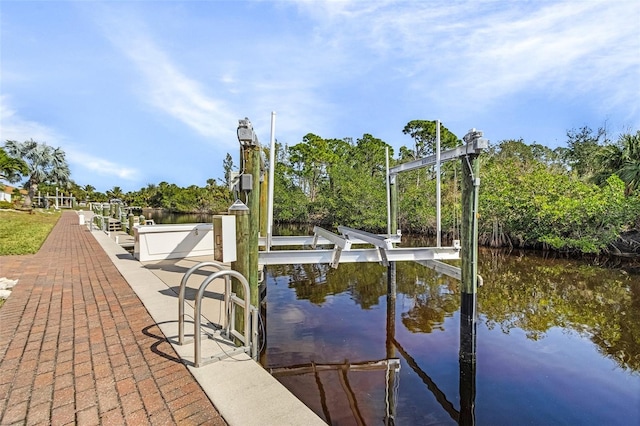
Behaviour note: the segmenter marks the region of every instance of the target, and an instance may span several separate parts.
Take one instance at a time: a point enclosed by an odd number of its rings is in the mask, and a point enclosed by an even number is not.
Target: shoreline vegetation
[[[521,140],[505,140],[492,144],[480,157],[480,193],[478,210],[479,244],[492,248],[535,249],[568,255],[613,256],[621,261],[638,262],[640,247],[640,132],[622,134],[615,142],[608,139],[606,129],[583,128],[567,131],[567,146],[552,149],[537,143],[528,144]],[[311,224],[333,229],[340,225],[376,232],[387,232],[386,153],[388,148],[391,167],[433,154],[435,149],[435,121],[413,120],[402,131],[413,139],[413,147],[402,146],[395,156],[393,147],[368,133],[359,138],[328,139],[309,133],[292,146],[276,143],[274,222],[282,224]],[[125,193],[117,186],[103,194],[90,185],[83,187],[72,184],[70,190],[78,200],[107,201],[114,198],[121,199],[128,205],[163,209],[168,212],[206,214],[224,213],[238,196],[231,188],[234,165],[230,154],[223,160],[224,180],[208,179],[204,187],[193,185],[184,188],[171,183],[149,184],[140,190]],[[399,215],[398,226],[403,233],[434,236],[436,227],[436,184],[434,168],[425,168],[397,175]],[[453,161],[441,165],[441,227],[444,240],[459,239],[461,219],[461,161]],[[463,144],[459,138],[441,125],[442,150]],[[41,185],[40,191],[55,193],[55,186]]]

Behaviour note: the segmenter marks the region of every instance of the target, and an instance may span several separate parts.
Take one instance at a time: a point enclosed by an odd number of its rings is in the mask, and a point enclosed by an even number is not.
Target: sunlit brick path
[[[31,256],[14,256],[0,257],[0,277],[20,280],[0,312],[0,424],[56,425],[71,424],[89,425],[200,424],[222,425],[226,424],[185,366],[176,361],[175,353],[138,298],[85,226],[79,226],[76,212],[66,211],[38,253]]]

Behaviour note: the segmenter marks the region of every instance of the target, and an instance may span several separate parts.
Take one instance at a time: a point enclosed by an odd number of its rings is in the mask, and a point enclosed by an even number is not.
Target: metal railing
[[[183,277],[180,284],[179,295],[178,320],[178,344],[183,345],[192,341],[185,341],[184,331],[185,315],[185,297],[187,281],[192,274],[203,267],[212,267],[218,270],[207,277],[199,287],[195,300],[194,315],[194,365],[197,367],[226,358],[239,353],[249,353],[252,358],[257,359],[257,330],[258,310],[250,304],[250,290],[248,281],[242,274],[236,271],[224,269],[224,265],[217,262],[201,262],[188,270]],[[225,278],[224,313],[222,328],[227,339],[237,338],[243,345],[231,350],[221,352],[212,356],[205,362],[201,362],[202,337],[200,333],[202,313],[202,298],[207,287],[218,278]],[[237,305],[243,308],[244,332],[240,334],[235,325],[235,314]],[[236,278],[243,287],[245,298],[241,299],[232,291],[231,278]]]

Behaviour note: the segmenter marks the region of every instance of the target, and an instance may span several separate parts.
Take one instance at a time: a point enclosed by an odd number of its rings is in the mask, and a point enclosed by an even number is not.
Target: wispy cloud
[[[125,166],[88,154],[81,149],[74,148],[70,142],[57,131],[39,123],[21,118],[19,114],[10,104],[10,99],[4,95],[0,97],[0,140],[3,142],[7,140],[15,140],[20,142],[31,139],[55,147],[61,147],[65,152],[67,160],[72,167],[74,174],[82,174],[86,171],[103,176],[111,176],[130,181],[135,180],[139,175],[138,170]]]
[[[531,88],[541,89],[551,96],[574,96],[596,91],[603,96],[607,105],[629,104],[632,114],[638,115],[637,90],[628,90],[640,84],[640,41],[636,24],[640,16],[640,2],[619,0],[615,1],[505,2],[376,2],[364,4],[360,2],[299,2],[300,11],[314,18],[319,32],[359,57],[358,51],[366,52],[374,60],[395,62],[396,78],[413,79],[412,87],[437,102],[454,101],[460,107],[470,103],[482,108],[500,100],[506,95],[527,91]]]
[[[5,95],[0,95],[0,140],[3,144],[7,140],[15,140],[21,142],[30,139],[53,146],[57,146],[61,142],[62,138],[54,129],[36,122],[24,119],[19,114],[10,104],[10,98]]]
[[[167,52],[154,42],[144,22],[137,20],[133,14],[124,19],[116,18],[107,13],[103,17],[105,21],[105,33],[110,40],[135,66],[143,80],[140,96],[155,108],[180,121],[202,136],[220,141],[233,141],[235,137],[228,124],[239,119],[229,109],[223,100],[211,96],[203,86],[180,69]]]
[[[75,164],[74,170],[78,169],[83,169],[102,176],[110,176],[129,181],[134,181],[139,178],[140,172],[136,169],[121,165],[86,153],[74,148],[67,148],[66,152],[69,162]]]

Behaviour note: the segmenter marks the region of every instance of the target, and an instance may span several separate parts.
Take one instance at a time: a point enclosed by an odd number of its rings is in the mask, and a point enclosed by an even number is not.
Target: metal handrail
[[[251,349],[250,318],[251,308],[249,295],[250,291],[249,284],[246,278],[239,272],[231,270],[223,270],[214,273],[207,277],[200,287],[197,294],[195,303],[194,324],[194,338],[195,342],[194,357],[195,368],[200,366],[201,348],[201,335],[200,331],[201,319],[201,303],[206,287],[217,278],[225,277],[226,281],[225,302],[227,302],[227,296],[232,303],[241,304],[243,301],[230,291],[231,284],[229,278],[234,276],[242,284],[245,296],[244,303],[244,335],[242,336],[235,332],[235,324],[231,329],[226,332],[229,337],[232,335],[242,341],[244,345],[242,349],[246,351]],[[232,309],[230,313],[232,323],[235,323],[233,314],[235,309]],[[228,309],[228,303],[225,304]]]
[[[185,299],[186,287],[189,277],[195,272],[203,267],[210,266],[219,270],[211,274],[202,282],[196,295],[194,313],[194,367],[200,367],[201,351],[201,320],[202,300],[205,291],[209,284],[218,278],[224,277],[225,281],[224,306],[225,314],[222,326],[226,335],[230,339],[235,336],[244,345],[231,353],[235,353],[239,350],[243,352],[251,352],[252,359],[257,357],[257,329],[250,335],[253,323],[253,328],[257,328],[257,310],[250,305],[250,292],[248,280],[240,272],[224,269],[225,265],[218,262],[207,261],[198,263],[189,269],[184,275],[180,284],[178,299],[179,304],[178,311],[178,344],[182,345],[186,343],[184,336],[185,308]],[[244,334],[238,333],[235,328],[235,305],[241,305],[244,309]],[[240,299],[231,289],[231,277],[237,278],[244,290],[245,299]],[[226,357],[231,354],[225,353]]]
[[[189,277],[195,272],[200,269],[207,266],[212,266],[219,270],[224,270],[224,265],[217,262],[206,261],[208,262],[201,262],[192,267],[186,272],[181,281],[179,291],[178,321],[179,330],[178,345],[184,345],[184,309],[185,311],[184,302],[187,282]],[[226,305],[226,290],[225,292],[225,307]]]

